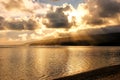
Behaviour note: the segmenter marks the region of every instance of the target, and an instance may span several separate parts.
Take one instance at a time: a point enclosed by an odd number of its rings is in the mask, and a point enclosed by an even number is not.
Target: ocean
[[[10,46],[6,47],[6,46],[4,47],[0,47],[0,80],[50,80],[61,77],[65,76],[72,75],[88,71],[98,69],[104,67],[120,64],[120,48],[118,45],[117,47],[113,46]]]

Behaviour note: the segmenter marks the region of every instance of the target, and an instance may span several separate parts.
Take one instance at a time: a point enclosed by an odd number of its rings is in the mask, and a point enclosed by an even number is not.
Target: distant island
[[[66,37],[63,36],[66,35],[61,33],[60,35],[62,35],[62,37],[47,39],[35,41],[27,43],[27,44],[32,45],[62,45],[66,46],[64,45],[75,46],[120,46],[120,25],[116,25],[118,26],[112,26],[100,28],[93,28],[82,30],[77,31],[76,33],[71,33],[73,34]]]

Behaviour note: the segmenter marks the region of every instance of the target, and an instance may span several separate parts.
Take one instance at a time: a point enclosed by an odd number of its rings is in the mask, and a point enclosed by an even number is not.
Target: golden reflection
[[[119,63],[120,57],[119,52],[120,48],[115,48],[117,47],[112,48],[104,47],[82,47],[44,47],[28,47],[22,46],[20,47],[16,47],[0,48],[1,53],[0,56],[0,79],[8,80],[19,79],[29,80],[30,79],[34,79],[39,80],[37,79],[45,80],[49,79],[48,80],[60,77],[71,75],[88,71],[103,67],[120,64]]]

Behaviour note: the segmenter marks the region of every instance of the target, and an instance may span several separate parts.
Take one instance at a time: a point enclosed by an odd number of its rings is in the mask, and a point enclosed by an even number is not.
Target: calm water
[[[39,47],[41,46],[33,47],[24,47],[20,46],[22,47],[8,47],[0,48],[0,80],[50,80],[58,77],[75,74],[91,70],[107,66],[120,64],[120,47],[88,47],[82,46],[84,47],[79,46],[75,47]]]

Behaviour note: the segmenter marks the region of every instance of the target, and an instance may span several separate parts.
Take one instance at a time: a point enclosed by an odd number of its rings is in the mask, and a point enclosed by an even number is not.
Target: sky
[[[36,39],[40,39],[46,38],[46,36],[50,38],[57,37],[72,36],[71,34],[75,32],[77,35],[80,31],[80,30],[89,28],[93,29],[94,28],[98,28],[113,26],[119,26],[120,24],[120,0],[87,0],[89,2],[84,2],[85,0],[39,0],[40,4],[33,2],[38,0],[0,0],[0,10],[1,8],[0,15],[0,30],[0,44],[6,43],[5,40],[12,41],[26,41]],[[24,30],[31,30],[27,32],[21,32]],[[46,4],[57,5],[59,6],[51,6]],[[18,32],[13,32],[12,30],[18,30]],[[78,8],[74,9],[71,5]],[[5,31],[1,32],[3,30],[7,30],[9,31],[7,32]],[[9,30],[11,30],[12,31],[10,33]],[[68,3],[69,4],[64,4],[64,3]],[[79,7],[78,5],[79,3]]]
[[[52,4],[53,5],[59,5],[59,6],[65,3],[71,4],[76,8],[77,7],[79,3],[84,2],[84,0],[38,0],[39,2]]]

